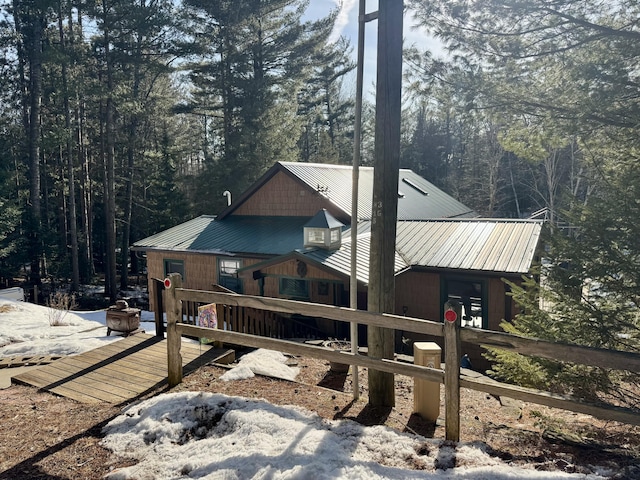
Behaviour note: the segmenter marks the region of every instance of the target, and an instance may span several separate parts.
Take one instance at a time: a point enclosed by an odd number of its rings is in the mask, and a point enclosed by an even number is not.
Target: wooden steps
[[[59,359],[51,363],[13,377],[13,382],[29,385],[85,403],[93,403],[104,402],[116,404],[126,403],[167,383],[167,350],[166,341],[157,337],[143,334],[137,334],[84,353]],[[186,374],[209,362],[225,363],[233,360],[234,351],[227,349],[216,349],[209,346],[182,342],[181,352],[184,372]]]
[[[42,365],[51,363],[55,360],[62,358],[62,356],[54,355],[26,355],[22,356],[5,357],[0,358],[0,369],[4,368],[8,368],[24,366]]]

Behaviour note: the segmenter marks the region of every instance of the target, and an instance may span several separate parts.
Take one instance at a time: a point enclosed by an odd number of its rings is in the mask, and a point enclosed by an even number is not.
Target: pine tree
[[[302,18],[307,3],[300,0],[272,0],[268,1],[246,0],[238,2],[205,2],[191,0],[187,2],[194,20],[188,29],[206,54],[189,67],[193,84],[197,89],[187,110],[204,114],[212,120],[207,137],[208,142],[205,169],[198,191],[204,209],[210,213],[224,207],[223,191],[241,192],[276,161],[298,160],[296,141],[302,129],[297,110],[298,93],[310,74],[310,60],[329,34],[331,24],[327,20],[305,23]],[[204,25],[208,31],[199,31]]]
[[[3,118],[0,122],[0,273],[0,286],[8,287],[28,259],[24,254],[24,245],[22,245],[21,224],[22,211],[20,202],[19,185],[22,175],[13,164],[13,153],[15,141],[19,133],[16,126],[5,122]]]
[[[301,161],[307,162],[348,164],[352,162],[353,150],[353,138],[354,106],[353,101],[347,98],[345,80],[348,74],[356,68],[349,56],[351,49],[347,40],[342,37],[337,42],[323,46],[313,58],[313,72],[308,82],[302,87],[298,101],[299,106],[298,113],[303,119],[302,133],[298,142]]]
[[[555,222],[549,232],[547,259],[539,273],[540,282],[528,279],[522,289],[512,284],[513,294],[524,310],[506,330],[525,335],[604,348],[638,351],[640,254],[638,222],[639,136],[640,113],[637,107],[638,63],[640,56],[640,32],[636,26],[640,10],[636,1],[622,0],[604,5],[598,1],[514,2],[506,0],[489,0],[484,2],[412,0],[422,22],[456,51],[474,68],[477,80],[474,93],[481,105],[503,115],[509,130],[502,137],[504,146],[526,159],[535,160],[545,181],[534,185],[552,212]],[[519,383],[571,392],[590,399],[612,395],[625,405],[637,405],[638,399],[625,388],[625,382],[637,383],[636,377],[623,371],[613,372],[494,352],[495,374]]]

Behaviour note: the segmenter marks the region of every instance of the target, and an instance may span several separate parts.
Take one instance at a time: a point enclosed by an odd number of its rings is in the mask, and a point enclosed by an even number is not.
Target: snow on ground
[[[163,394],[129,407],[105,427],[103,445],[117,454],[138,460],[137,465],[113,471],[107,480],[186,478],[233,479],[450,479],[479,480],[536,479],[603,479],[614,472],[602,471],[601,476],[539,471],[513,467],[488,454],[482,444],[453,444],[397,432],[384,426],[366,427],[348,420],[327,421],[313,413],[294,406],[276,406],[264,401],[200,392],[184,392],[172,394]],[[51,312],[48,308],[27,303],[0,300],[0,357],[23,355],[65,355],[76,354],[123,338],[119,336],[106,337],[106,312],[69,312],[62,320],[63,326],[50,326]],[[296,369],[286,368],[284,354],[262,350],[256,353],[234,374],[229,373],[227,380],[255,373],[268,373],[275,376],[295,375]],[[142,311],[141,326],[146,333],[155,334],[153,314]]]
[[[27,302],[16,302],[0,299],[0,357],[7,357],[37,355],[70,355],[84,352],[124,338],[115,334],[107,337],[106,318],[106,310],[87,312],[63,312]],[[141,312],[141,327],[146,333],[155,334],[155,325],[152,312]]]
[[[295,367],[290,367],[286,365],[287,358],[283,353],[263,349],[259,349],[242,356],[237,366],[223,374],[220,379],[224,381],[240,380],[253,377],[256,374],[268,375],[270,376],[293,381],[299,372],[299,368]]]
[[[538,471],[512,467],[487,454],[483,444],[455,444],[397,432],[385,426],[366,427],[350,420],[328,421],[309,411],[293,406],[275,406],[264,401],[200,392],[184,392],[173,394],[164,394],[130,407],[105,427],[103,445],[121,456],[134,458],[138,464],[111,472],[106,478],[110,480],[188,478],[237,480],[252,479],[360,479],[364,480],[383,479],[598,479],[603,477]]]

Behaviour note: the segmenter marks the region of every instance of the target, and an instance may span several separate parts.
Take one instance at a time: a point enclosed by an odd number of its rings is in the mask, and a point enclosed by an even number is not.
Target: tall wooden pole
[[[359,179],[359,167],[361,151],[361,122],[363,87],[365,23],[366,0],[359,0],[358,29],[357,62],[356,93],[353,160],[352,181],[351,236],[351,259],[350,282],[350,308],[358,310],[357,299],[357,291],[358,287],[357,276],[357,249],[358,211]],[[350,323],[351,352],[358,354],[358,325],[355,321]],[[351,365],[352,373],[353,397],[356,401],[359,397],[359,380],[358,365]]]
[[[394,270],[399,169],[402,68],[403,1],[399,0],[380,0],[378,11],[378,40],[375,145],[373,200],[368,302],[368,310],[383,313],[393,313],[395,308],[395,285]],[[394,375],[369,369],[368,377],[369,387],[369,403],[374,406],[395,406]],[[368,328],[368,355],[375,358],[394,358],[394,330],[390,328],[374,327]]]

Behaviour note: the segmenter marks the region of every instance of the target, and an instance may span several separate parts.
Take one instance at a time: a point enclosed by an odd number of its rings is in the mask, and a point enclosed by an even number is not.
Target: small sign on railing
[[[202,327],[213,328],[217,328],[217,312],[215,303],[204,305],[198,307],[198,325]]]
[[[213,329],[217,328],[218,319],[217,318],[217,311],[215,302],[210,304],[204,305],[198,307],[198,318],[197,323],[199,327],[213,328]],[[206,344],[211,343],[211,340],[207,338],[200,338],[201,343]]]

